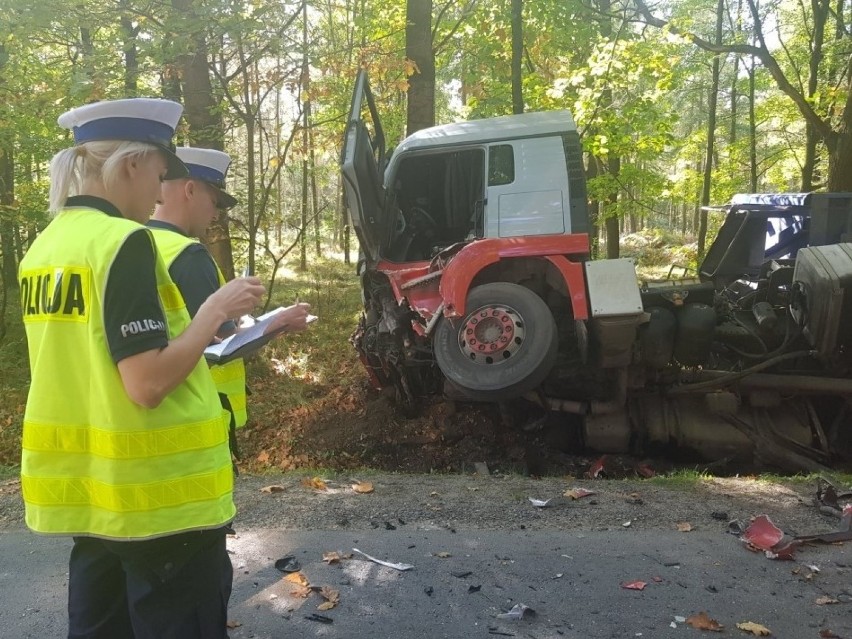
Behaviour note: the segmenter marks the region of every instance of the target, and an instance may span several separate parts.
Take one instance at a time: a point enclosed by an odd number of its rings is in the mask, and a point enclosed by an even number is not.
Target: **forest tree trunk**
[[[406,46],[406,56],[412,68],[412,73],[408,79],[409,86],[407,100],[407,134],[410,135],[419,130],[433,126],[435,122],[435,65],[432,38],[432,0],[407,0]]]

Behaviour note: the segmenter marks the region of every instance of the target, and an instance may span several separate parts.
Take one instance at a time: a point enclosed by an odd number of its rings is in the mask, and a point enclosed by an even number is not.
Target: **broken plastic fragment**
[[[507,612],[498,614],[497,619],[504,619],[519,620],[523,618],[525,614],[534,615],[535,611],[528,606],[522,603],[518,603]]]
[[[603,455],[592,464],[587,472],[587,476],[590,478],[596,478],[603,472],[605,463],[607,456]]]
[[[301,567],[299,562],[291,554],[275,561],[275,568],[281,572],[290,573],[294,573],[300,570]]]
[[[630,582],[622,582],[621,587],[625,589],[638,590],[644,590],[648,583],[638,580]]]
[[[540,508],[542,508],[547,507],[548,503],[552,500],[549,499],[545,500],[540,500],[529,497],[529,501],[531,502],[533,506]]]
[[[744,532],[743,539],[748,543],[756,548],[766,551],[771,550],[783,539],[784,533],[765,515],[761,515],[756,517]]]
[[[830,482],[823,478],[819,478],[818,481],[815,499],[817,503],[822,506],[821,510],[840,516],[842,509],[838,500],[847,499],[852,497],[852,491],[842,492]]]
[[[656,473],[652,467],[648,464],[644,463],[639,463],[637,466],[637,473],[646,478],[650,478],[655,477]]]
[[[370,561],[399,571],[405,571],[413,569],[414,565],[402,563],[394,563],[380,560],[365,553],[354,547],[353,551],[361,555]]]

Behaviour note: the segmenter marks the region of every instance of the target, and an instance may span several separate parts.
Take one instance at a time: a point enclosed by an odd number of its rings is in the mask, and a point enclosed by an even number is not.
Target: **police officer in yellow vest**
[[[227,420],[202,353],[225,320],[252,311],[265,291],[257,277],[233,280],[204,301],[192,321],[144,224],[161,194],[161,181],[186,175],[186,168],[174,153],[171,140],[183,107],[173,102],[145,98],[100,102],[73,109],[59,117],[59,125],[72,130],[76,146],[59,152],[51,162],[50,209],[56,216],[33,243],[20,265],[20,289],[32,377],[23,426],[21,479],[28,527],[39,533],[74,536],[69,566],[69,639],[218,639],[226,637],[227,605],[233,575],[225,544],[226,530],[235,513]]]
[[[188,168],[188,176],[167,181],[163,184],[162,198],[147,226],[153,231],[158,250],[163,257],[171,277],[184,297],[190,316],[194,315],[207,298],[225,283],[223,275],[207,249],[197,238],[203,238],[220,211],[228,210],[237,204],[237,200],[225,191],[225,179],[231,160],[227,153],[211,149],[188,147],[178,147],[175,152]],[[231,429],[243,427],[247,422],[245,369],[243,359],[237,359],[222,365],[212,365],[211,371],[223,404],[231,412]],[[277,314],[271,330],[301,331],[305,329],[309,304],[296,304]],[[219,337],[224,338],[238,330],[236,323],[230,319],[219,330]],[[232,447],[237,451],[232,429]]]

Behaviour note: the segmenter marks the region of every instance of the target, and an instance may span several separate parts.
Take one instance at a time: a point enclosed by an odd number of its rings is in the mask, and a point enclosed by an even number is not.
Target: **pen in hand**
[[[246,314],[240,318],[236,322],[238,329],[247,328],[257,323],[257,318],[252,314]],[[252,271],[248,263],[244,269],[243,269],[241,277],[246,278],[252,276]]]

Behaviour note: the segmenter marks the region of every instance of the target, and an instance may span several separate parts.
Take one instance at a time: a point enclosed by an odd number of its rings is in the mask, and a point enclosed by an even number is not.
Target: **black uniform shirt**
[[[117,253],[110,269],[104,294],[104,326],[108,345],[112,359],[117,363],[123,359],[150,350],[162,348],[168,345],[168,337],[163,309],[158,295],[155,271],[155,250],[149,233],[140,227],[138,231],[132,232]],[[123,217],[118,209],[108,201],[94,196],[74,196],[67,199],[66,207],[86,207],[98,210],[113,217]]]
[[[205,300],[220,287],[217,270],[214,260],[205,246],[199,242],[193,242],[176,257],[169,269],[170,276],[181,292],[187,307],[190,317],[194,317]],[[150,220],[147,224],[150,228],[164,229],[187,236],[180,228],[170,223],[159,220]],[[220,327],[219,336],[225,336],[235,332],[236,326],[233,321],[228,321]]]

